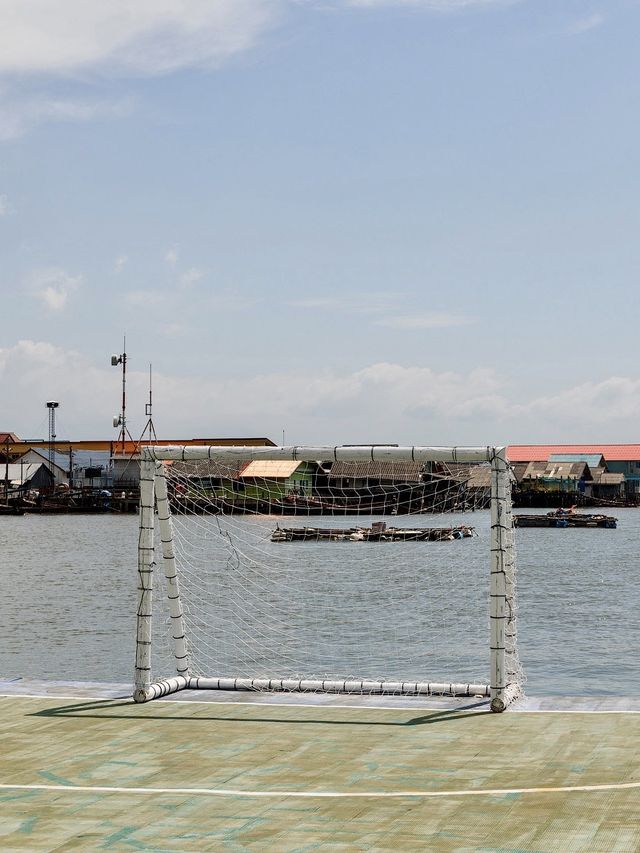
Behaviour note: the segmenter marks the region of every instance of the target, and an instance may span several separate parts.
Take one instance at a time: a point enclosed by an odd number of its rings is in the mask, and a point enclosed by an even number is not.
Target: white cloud
[[[414,329],[424,329],[447,328],[463,326],[472,324],[477,321],[472,317],[461,315],[456,315],[444,312],[430,312],[432,313],[398,315],[385,317],[376,321],[376,325],[392,328],[409,330]]]
[[[119,255],[116,259],[114,263],[114,271],[116,274],[120,274],[129,261],[128,256],[124,255]]]
[[[374,314],[387,311],[398,305],[399,301],[406,298],[405,294],[389,291],[373,291],[341,295],[321,296],[290,300],[286,303],[292,307],[314,310],[336,311],[359,314]]]
[[[160,332],[164,335],[171,337],[185,333],[187,329],[187,323],[192,316],[206,310],[233,312],[248,311],[261,303],[262,298],[244,296],[229,288],[203,294],[197,304],[184,299],[182,291],[202,280],[203,273],[195,268],[184,274],[185,278],[181,277],[179,288],[155,289],[133,289],[124,294],[123,300],[126,305],[136,308],[142,306],[149,315],[154,317]],[[167,316],[182,318],[180,324],[164,322]]]
[[[605,16],[599,13],[595,13],[573,23],[569,28],[569,34],[580,34],[599,27],[605,23]]]
[[[0,380],[3,386],[3,403],[11,414],[19,435],[38,438],[34,433],[43,422],[44,400],[55,399],[60,401],[58,434],[60,438],[74,438],[97,435],[112,438],[111,417],[120,404],[119,377],[108,365],[108,358],[104,357],[104,367],[95,367],[82,354],[43,341],[21,340],[14,345],[0,350]],[[133,380],[132,386],[140,399],[144,398],[144,379],[141,371]],[[91,405],[87,405],[87,389],[90,389]]]
[[[520,2],[520,0],[346,0],[350,6],[361,7],[406,6],[421,7],[444,12],[472,8],[476,8],[499,5],[510,5],[513,3]]]
[[[184,378],[154,375],[154,392],[170,422],[160,425],[175,435],[212,434],[260,434],[277,438],[283,426],[295,442],[399,441],[408,443],[447,444],[521,443],[525,441],[576,441],[576,423],[580,423],[581,433],[605,440],[635,440],[635,425],[640,417],[640,378],[612,379],[586,386],[577,386],[550,398],[535,398],[522,402],[522,390],[491,369],[474,369],[465,373],[434,370],[428,367],[380,363],[347,373],[334,371],[274,372],[248,377]]]
[[[563,417],[566,413],[573,412],[576,423],[589,425],[599,428],[613,421],[635,423],[640,415],[640,379],[625,377],[611,377],[600,382],[587,382],[566,390],[559,394],[537,398],[519,407],[515,413],[531,415],[536,418],[550,418]]]
[[[160,290],[142,289],[135,289],[126,293],[124,298],[126,303],[131,306],[136,307],[143,305],[148,308],[150,307],[164,305],[167,300],[168,294]]]
[[[53,312],[60,312],[65,308],[70,296],[83,284],[83,275],[72,276],[62,269],[56,268],[48,268],[35,271],[29,278],[27,284],[28,288],[42,303],[47,309]]]
[[[618,377],[568,387],[553,395],[523,399],[522,387],[490,369],[473,369],[466,372],[437,371],[425,366],[376,363],[357,371],[318,370],[270,372],[241,377],[217,373],[190,378],[153,371],[158,434],[171,438],[222,435],[266,435],[276,439],[284,426],[291,441],[321,443],[383,441],[429,444],[464,444],[546,442],[571,442],[587,435],[594,441],[634,441],[635,425],[640,417],[640,378]],[[40,341],[22,341],[0,351],[0,381],[7,378],[5,407],[16,419],[7,427],[25,435],[42,421],[41,402],[52,397],[60,400],[64,422],[75,437],[110,436],[110,418],[119,398],[119,381],[105,359],[98,367],[81,354]],[[147,371],[130,369],[128,386],[132,432],[144,427],[143,406],[147,393]],[[179,324],[165,326],[164,335],[175,338],[185,332]],[[86,387],[92,388],[92,407],[86,406]]]
[[[216,68],[232,57],[253,48],[268,31],[274,27],[294,0],[126,0],[0,0],[2,23],[0,27],[0,77],[7,81],[35,81],[39,87],[55,78],[68,88],[63,95],[0,90],[0,141],[15,140],[34,127],[48,121],[82,122],[125,117],[136,107],[134,99],[81,96],[69,91],[69,84],[85,87],[96,79],[142,77],[172,73],[187,68]],[[513,3],[521,0],[332,0],[334,4],[356,7],[413,6],[442,12]]]
[[[157,327],[158,332],[164,337],[172,339],[183,337],[188,333],[188,327],[181,323],[167,323],[169,324],[164,324]]]
[[[172,437],[221,434],[265,434],[277,437],[284,424],[295,441],[403,441],[421,443],[466,443],[576,440],[575,424],[595,441],[634,440],[634,426],[640,416],[640,378],[617,377],[564,389],[562,393],[521,401],[507,380],[493,371],[478,369],[464,373],[435,371],[427,367],[380,363],[344,374],[333,371],[275,372],[248,377],[222,378],[218,376],[190,378],[154,373],[154,393],[162,416],[157,425],[163,435]],[[97,367],[80,354],[42,341],[24,340],[0,351],[0,380],[7,377],[5,405],[20,421],[8,427],[26,434],[42,420],[41,403],[52,396],[60,400],[64,422],[73,436],[110,436],[110,417],[119,397],[119,385],[107,363]],[[135,428],[135,401],[146,400],[147,371],[129,370],[130,407]],[[184,333],[180,325],[168,326],[162,331],[169,337]],[[87,410],[85,391],[91,386],[93,405]]]
[[[6,141],[20,137],[29,130],[47,121],[70,122],[82,122],[126,117],[133,111],[134,101],[131,97],[112,99],[85,99],[60,98],[43,95],[8,94],[6,89],[0,89],[0,141]]]
[[[264,298],[257,296],[248,296],[231,289],[223,289],[211,294],[208,303],[209,307],[213,310],[236,311],[247,311],[254,308],[264,302]]]
[[[284,424],[290,435],[306,441],[398,441],[414,439],[426,443],[438,433],[442,442],[449,435],[452,442],[466,430],[477,438],[483,428],[476,425],[499,405],[504,410],[499,394],[505,383],[491,371],[475,370],[467,374],[434,371],[429,368],[380,363],[344,375],[332,370],[271,372],[242,377],[227,377],[219,374],[194,378],[154,374],[154,396],[169,421],[157,426],[174,435],[234,434],[278,436]]]
[[[344,308],[346,303],[338,297],[310,297],[310,298],[290,300],[287,304],[293,307],[303,308],[312,310],[319,309],[326,309],[331,310]]]
[[[6,216],[10,211],[10,207],[8,198],[6,194],[0,194],[0,217]]]
[[[176,266],[179,258],[179,253],[177,247],[172,247],[166,252],[164,257],[165,261],[169,266],[174,267]]]
[[[406,293],[388,291],[354,294],[343,296],[325,296],[311,297],[287,302],[291,307],[319,311],[328,311],[372,316],[375,325],[390,328],[410,330],[419,329],[449,328],[469,325],[476,322],[475,318],[468,316],[436,311],[432,312],[397,313],[400,307],[406,308],[409,297]]]
[[[65,74],[95,70],[106,73],[149,75],[174,71],[186,67],[213,67],[235,54],[251,47],[265,30],[274,23],[283,0],[134,0],[55,0],[3,0],[0,34],[0,73],[54,73]]]
[[[202,280],[204,276],[204,272],[197,268],[193,267],[180,274],[179,279],[179,287],[182,289],[188,289]]]

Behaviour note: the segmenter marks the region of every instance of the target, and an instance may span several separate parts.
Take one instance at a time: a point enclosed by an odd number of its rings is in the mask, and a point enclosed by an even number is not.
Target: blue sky
[[[46,399],[59,399],[59,437],[111,437],[111,417],[119,408],[119,375],[108,363],[128,335],[130,431],[143,429],[148,365],[153,362],[156,428],[163,437],[263,435],[296,443],[390,441],[424,444],[572,441],[638,441],[640,386],[636,341],[640,211],[638,30],[640,5],[636,0],[413,0],[112,0],[0,0],[0,293],[3,319],[0,343],[1,427],[29,437],[46,432]]]

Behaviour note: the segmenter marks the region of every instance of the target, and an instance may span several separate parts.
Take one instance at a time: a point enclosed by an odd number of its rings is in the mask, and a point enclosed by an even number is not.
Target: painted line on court
[[[201,796],[247,798],[351,799],[349,798],[370,799],[429,798],[499,796],[535,794],[612,791],[621,790],[640,789],[640,781],[633,782],[592,785],[549,787],[436,791],[350,792],[314,791],[258,791],[231,789],[201,788],[160,788],[30,784],[0,784],[0,790],[45,791],[60,793],[92,793],[119,794]]]

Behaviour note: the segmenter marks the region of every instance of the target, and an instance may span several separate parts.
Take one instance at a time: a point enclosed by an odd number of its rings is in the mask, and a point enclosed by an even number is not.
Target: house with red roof
[[[640,444],[559,444],[557,445],[513,445],[508,447],[507,456],[512,465],[519,463],[544,462],[585,462],[591,466],[594,473],[600,469],[600,474],[623,475],[626,494],[635,497],[640,496]],[[597,458],[601,461],[595,466],[593,460]]]

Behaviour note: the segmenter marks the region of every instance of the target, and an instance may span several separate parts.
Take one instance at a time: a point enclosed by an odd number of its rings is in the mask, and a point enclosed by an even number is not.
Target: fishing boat
[[[24,509],[17,505],[8,503],[10,504],[0,504],[0,515],[4,515],[19,516],[24,515]]]

